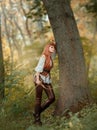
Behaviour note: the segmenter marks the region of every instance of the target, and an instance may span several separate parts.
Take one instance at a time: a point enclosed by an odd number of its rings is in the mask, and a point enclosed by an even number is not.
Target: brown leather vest
[[[41,72],[42,75],[47,76],[50,72],[51,68],[52,70],[53,65],[53,61],[51,57],[50,55],[50,57],[46,56],[45,55],[46,58],[44,66],[43,72]]]

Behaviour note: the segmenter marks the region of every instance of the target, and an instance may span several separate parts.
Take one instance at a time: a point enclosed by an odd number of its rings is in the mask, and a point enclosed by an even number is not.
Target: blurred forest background
[[[54,38],[53,35],[46,11],[41,0],[0,0],[0,130],[33,130],[37,129],[64,130],[97,130],[97,105],[95,104],[85,108],[81,111],[75,114],[70,113],[70,117],[68,120],[65,116],[60,117],[56,117],[50,116],[54,109],[56,102],[47,110],[43,114],[43,121],[44,125],[40,128],[34,127],[32,123],[33,119],[32,113],[33,111],[35,94],[34,93],[35,88],[33,83],[33,79],[34,69],[38,61],[42,51],[45,44],[49,43],[52,38]],[[79,31],[81,40],[83,44],[84,53],[88,75],[89,87],[91,91],[93,99],[97,102],[97,0],[71,0],[71,4],[72,8],[76,21]],[[52,71],[52,76],[54,89],[56,96],[56,100],[58,95],[58,81],[59,77],[58,72],[59,72],[58,67],[58,61],[57,56],[54,62],[54,67]],[[44,100],[46,98],[44,93]],[[79,114],[81,115],[79,118]]]

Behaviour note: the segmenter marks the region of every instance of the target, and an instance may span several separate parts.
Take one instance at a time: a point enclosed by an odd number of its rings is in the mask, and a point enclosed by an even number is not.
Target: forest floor
[[[54,62],[54,67],[52,71],[53,87],[55,92],[56,98],[56,100],[41,116],[43,124],[42,127],[37,127],[33,125],[34,118],[32,113],[34,108],[35,92],[35,87],[33,83],[33,79],[34,69],[38,61],[40,54],[41,56],[42,49],[44,45],[40,45],[36,43],[36,44],[30,47],[25,48],[25,54],[23,57],[23,61],[19,68],[15,69],[14,70],[11,76],[7,76],[8,81],[6,81],[6,96],[2,103],[0,107],[0,130],[97,130],[97,104],[93,104],[84,108],[79,112],[75,114],[69,112],[70,118],[67,119],[64,115],[60,116],[54,116],[53,113],[55,106],[56,108],[56,104],[58,97],[58,75],[59,69],[58,71],[57,56]],[[92,94],[95,98],[96,101],[97,99],[97,89],[92,88],[96,86],[96,82],[91,81],[90,83]],[[46,96],[44,92],[43,95],[43,102],[46,98]],[[36,50],[37,47],[37,52]]]

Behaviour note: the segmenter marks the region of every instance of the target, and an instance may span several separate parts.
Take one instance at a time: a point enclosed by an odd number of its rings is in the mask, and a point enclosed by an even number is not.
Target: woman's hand
[[[37,79],[36,78],[36,83],[37,85],[41,85],[42,83],[42,81],[41,81]]]
[[[39,74],[41,74],[37,72],[35,75],[35,82],[37,85],[41,85],[42,83],[42,81],[40,79]]]

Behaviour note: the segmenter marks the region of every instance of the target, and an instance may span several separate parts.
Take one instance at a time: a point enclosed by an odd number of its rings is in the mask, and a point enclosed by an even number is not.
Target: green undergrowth
[[[24,106],[27,106],[27,104],[27,102],[26,102],[22,104],[21,101],[19,102],[17,102],[17,108],[15,105],[13,110],[13,105],[9,106],[11,107],[7,109],[5,109],[4,104],[2,108],[1,106],[0,113],[0,130],[46,130],[44,129],[49,130],[97,130],[97,105],[95,104],[90,105],[92,106],[88,106],[83,109],[79,112],[75,114],[69,113],[70,117],[70,118],[67,119],[65,116],[54,116],[51,114],[53,111],[54,106],[51,107],[42,114],[42,117],[41,115],[43,125],[41,126],[42,127],[33,125],[33,120],[34,120],[32,115],[32,111],[29,106],[28,104],[28,107],[29,108],[25,108],[24,110]],[[30,102],[28,103],[29,105]],[[5,104],[6,106],[6,103]]]

